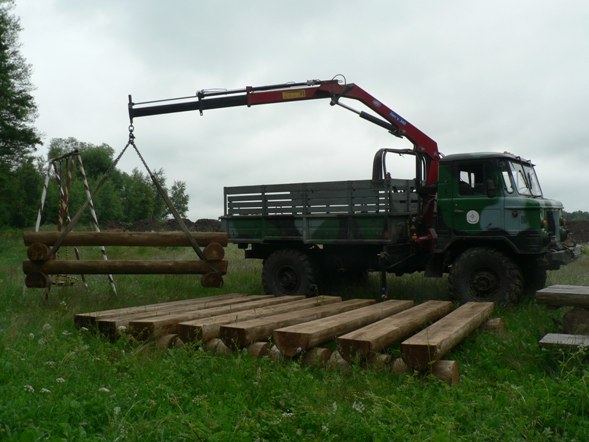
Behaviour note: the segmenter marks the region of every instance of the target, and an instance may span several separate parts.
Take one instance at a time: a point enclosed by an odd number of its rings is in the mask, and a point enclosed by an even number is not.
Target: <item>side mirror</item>
[[[488,197],[495,197],[497,194],[497,189],[495,181],[492,179],[487,179],[486,187],[487,192],[486,192]]]

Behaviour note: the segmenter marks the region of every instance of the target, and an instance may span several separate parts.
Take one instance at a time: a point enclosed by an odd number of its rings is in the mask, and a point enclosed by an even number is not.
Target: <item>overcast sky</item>
[[[101,0],[17,0],[16,12],[24,29],[20,36],[23,55],[33,67],[34,92],[39,109],[37,125],[47,146],[53,137],[71,137],[94,144],[107,143],[119,153],[128,139],[127,95],[138,101],[193,95],[200,89],[223,88],[231,89],[311,79],[330,79],[338,73],[362,87],[437,141],[442,154],[506,150],[535,161],[545,196],[562,201],[567,211],[589,210],[587,194],[589,189],[589,4],[586,0],[404,1],[381,0],[345,1],[289,1]],[[175,179],[185,181],[190,198],[189,218],[215,218],[223,214],[223,186],[370,178],[373,153],[381,147],[411,147],[408,143],[324,100],[205,111],[203,118],[195,112],[135,119],[136,144],[152,169],[164,168],[170,185]],[[129,150],[120,166],[125,171],[143,167],[134,153]]]

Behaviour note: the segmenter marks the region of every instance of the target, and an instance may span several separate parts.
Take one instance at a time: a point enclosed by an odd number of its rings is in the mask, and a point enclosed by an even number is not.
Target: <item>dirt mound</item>
[[[144,219],[133,223],[117,222],[110,222],[105,226],[105,230],[118,231],[179,231],[181,229],[178,223],[175,219],[171,219],[163,221],[158,221],[150,219]],[[199,219],[194,222],[188,219],[183,219],[184,223],[188,229],[192,231],[209,232],[213,232],[220,231],[220,221],[213,219]]]
[[[589,220],[578,220],[576,221],[569,221],[566,226],[571,233],[572,238],[575,242],[584,244],[589,243]]]

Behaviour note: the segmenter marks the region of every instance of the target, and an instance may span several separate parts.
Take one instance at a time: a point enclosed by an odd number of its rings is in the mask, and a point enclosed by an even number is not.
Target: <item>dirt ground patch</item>
[[[571,233],[572,238],[575,242],[584,244],[589,243],[589,220],[579,220],[577,221],[568,221],[568,228]]]

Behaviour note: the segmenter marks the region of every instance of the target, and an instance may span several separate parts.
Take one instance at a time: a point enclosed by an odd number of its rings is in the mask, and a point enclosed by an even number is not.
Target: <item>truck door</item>
[[[471,234],[480,234],[489,233],[503,228],[502,218],[503,208],[503,199],[499,197],[501,192],[498,182],[497,169],[495,161],[460,161],[455,164],[454,173],[452,220],[453,227],[455,231]]]

